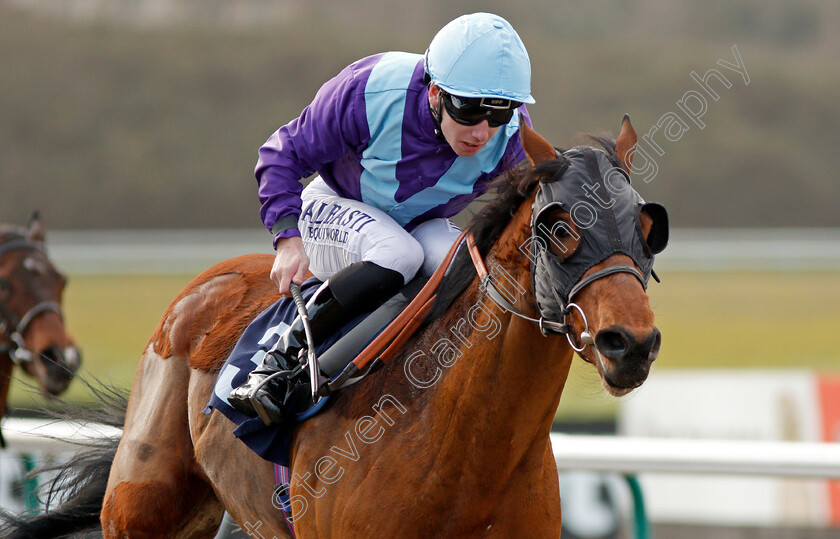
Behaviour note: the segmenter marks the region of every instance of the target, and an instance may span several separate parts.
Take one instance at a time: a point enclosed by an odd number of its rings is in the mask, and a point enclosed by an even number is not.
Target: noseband
[[[49,312],[53,312],[63,318],[60,305],[53,301],[43,301],[36,304],[19,318],[4,304],[0,301],[0,335],[6,338],[9,342],[0,344],[0,354],[7,353],[15,364],[33,361],[35,353],[25,346],[24,334],[32,322],[40,315]],[[34,250],[44,253],[43,247],[37,244],[23,239],[10,241],[4,244],[0,244],[0,257],[13,250],[23,249]]]

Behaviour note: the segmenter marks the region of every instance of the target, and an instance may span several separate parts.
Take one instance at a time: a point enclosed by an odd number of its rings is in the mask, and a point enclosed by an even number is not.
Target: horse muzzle
[[[61,347],[54,346],[45,349],[40,352],[40,360],[46,370],[47,374],[42,380],[45,391],[51,395],[56,396],[64,392],[67,388],[81,365],[81,353],[75,346]]]
[[[658,355],[661,344],[661,332],[655,327],[645,335],[639,336],[620,326],[612,326],[599,330],[596,334],[594,340],[596,350],[605,382],[610,387],[625,393],[642,385],[649,375],[651,365]]]

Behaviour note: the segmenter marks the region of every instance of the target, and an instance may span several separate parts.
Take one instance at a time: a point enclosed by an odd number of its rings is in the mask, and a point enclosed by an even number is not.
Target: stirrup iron
[[[314,406],[321,398],[319,391],[322,380],[320,373],[320,366],[316,355],[314,342],[305,303],[301,294],[300,286],[293,282],[290,285],[290,290],[305,332],[307,356],[306,367],[309,372],[311,395],[311,399]]]

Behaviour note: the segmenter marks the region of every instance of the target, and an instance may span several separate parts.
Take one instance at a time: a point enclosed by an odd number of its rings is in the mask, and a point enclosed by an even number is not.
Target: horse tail
[[[44,501],[44,509],[42,513],[27,515],[12,515],[4,512],[0,526],[0,537],[11,539],[39,539],[67,537],[100,529],[100,514],[111,468],[121,436],[112,436],[78,443],[81,448],[70,460],[38,468],[30,473],[37,474],[48,472],[55,474],[54,478],[39,487],[39,495]],[[127,398],[126,391],[100,384],[95,387],[85,380],[86,385],[92,390],[98,402],[96,407],[87,407],[61,402],[59,410],[48,412],[56,419],[71,421],[77,424],[97,423],[121,428],[124,421]]]

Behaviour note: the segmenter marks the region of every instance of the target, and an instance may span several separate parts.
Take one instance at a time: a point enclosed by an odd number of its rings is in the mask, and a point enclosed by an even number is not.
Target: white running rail
[[[627,474],[648,472],[669,473],[731,474],[737,475],[803,477],[832,479],[840,478],[840,443],[776,442],[685,439],[664,439],[553,434],[551,438],[555,459],[560,470],[594,471]],[[93,424],[81,426],[66,422],[35,419],[6,418],[2,423],[2,431],[7,443],[7,450],[18,453],[68,451],[78,448],[74,443],[84,442],[104,436],[118,436],[121,429]]]
[[[787,442],[617,437],[552,434],[551,438],[555,458],[560,469],[569,470],[610,472],[628,474],[647,472],[705,474],[722,474],[811,478],[840,478],[840,444],[832,443]]]

